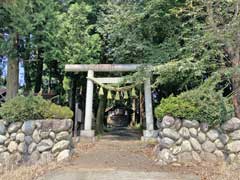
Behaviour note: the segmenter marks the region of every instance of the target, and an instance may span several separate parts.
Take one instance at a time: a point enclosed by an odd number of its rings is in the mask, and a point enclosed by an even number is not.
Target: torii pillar
[[[153,114],[152,101],[151,84],[150,79],[150,75],[149,73],[149,78],[146,79],[144,83],[144,89],[145,107],[146,125],[146,130],[143,131],[143,135],[142,140],[145,141],[149,140],[150,139],[156,138],[158,135],[158,131],[154,130],[154,123]]]
[[[86,137],[94,137],[95,135],[94,129],[93,131],[92,128],[92,118],[93,100],[93,93],[94,83],[89,79],[87,81],[86,98],[85,110],[85,114],[84,131],[83,129],[80,133],[81,136]],[[94,71],[90,70],[88,72],[88,77],[91,78],[95,77],[94,76]]]
[[[136,71],[138,67],[142,66],[141,65],[135,64],[106,64],[86,65],[75,64],[73,65],[66,65],[64,69],[68,72],[88,72],[88,76],[89,78],[93,78],[94,76],[94,72],[125,72]],[[145,104],[146,124],[146,130],[143,131],[143,135],[142,140],[146,140],[156,138],[158,133],[158,131],[154,130],[154,122],[153,118],[152,99],[151,89],[150,78],[150,74],[149,76],[144,83]],[[90,137],[90,138],[95,136],[95,132],[92,128],[92,120],[93,98],[94,82],[90,79],[88,79],[87,82],[86,96],[85,117],[84,130],[81,130],[81,136],[86,137]],[[107,80],[103,78],[99,78],[99,80],[103,80],[104,82],[102,83],[112,83],[117,80],[111,77]]]

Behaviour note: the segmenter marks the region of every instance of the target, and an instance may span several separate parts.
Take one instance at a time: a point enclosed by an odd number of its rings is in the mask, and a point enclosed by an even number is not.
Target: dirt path
[[[79,168],[102,169],[113,169],[130,170],[134,171],[135,170],[150,171],[156,169],[154,161],[147,157],[149,148],[145,148],[143,144],[138,141],[123,141],[115,140],[117,141],[111,140],[98,140],[95,144],[89,145],[80,145],[77,151],[77,155],[72,163],[73,166],[77,166]],[[85,147],[89,147],[86,151]]]
[[[157,165],[154,161],[152,157],[152,151],[153,145],[147,145],[139,140],[139,134],[133,131],[128,131],[128,130],[124,133],[122,129],[120,129],[112,132],[110,135],[105,136],[98,140],[94,143],[79,143],[76,148],[76,152],[74,157],[71,162],[66,166],[53,172],[49,173],[45,176],[40,178],[39,180],[62,180],[66,179],[71,180],[93,180],[97,179],[106,180],[149,180],[159,180],[163,179],[174,180],[196,180],[201,179],[194,175],[165,172],[161,171],[161,167]]]

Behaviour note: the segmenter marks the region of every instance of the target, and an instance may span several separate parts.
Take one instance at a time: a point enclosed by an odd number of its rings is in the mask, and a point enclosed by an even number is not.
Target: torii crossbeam
[[[93,129],[92,128],[92,118],[93,98],[93,94],[94,82],[90,79],[95,77],[94,76],[94,72],[132,72],[137,71],[137,69],[143,65],[139,64],[68,64],[66,65],[65,66],[65,71],[68,72],[88,72],[87,88],[86,93],[85,119],[84,126],[84,130],[81,131],[81,136],[88,137],[94,137],[95,133]],[[157,136],[157,131],[154,130],[153,112],[152,105],[152,98],[151,91],[150,76],[145,80],[144,85],[145,106],[146,124],[146,130],[143,131],[143,140],[148,140],[150,137],[150,139],[158,137]],[[119,82],[120,78],[98,78],[104,83],[114,83]]]

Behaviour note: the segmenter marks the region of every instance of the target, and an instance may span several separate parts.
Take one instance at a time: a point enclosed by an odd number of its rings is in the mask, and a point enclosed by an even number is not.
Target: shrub
[[[72,118],[73,116],[73,112],[70,110],[71,109],[65,106],[64,107],[57,105],[53,103],[50,105],[49,112],[49,118],[61,119],[65,119]]]
[[[31,95],[26,97],[22,96],[18,96],[10,100],[3,104],[0,108],[0,115],[2,118],[7,120],[11,122],[16,121],[22,121],[38,119],[57,118],[61,119],[66,118],[70,118],[73,116],[73,112],[67,107],[62,107],[58,105],[54,104],[49,101],[45,100],[40,96],[35,96]]]
[[[220,124],[227,120],[233,116],[233,107],[231,102],[227,98],[222,96],[222,90],[216,90],[216,85],[218,82],[218,80],[214,78],[210,78],[199,87],[195,89],[188,91],[182,93],[176,97],[171,96],[165,99],[162,99],[160,105],[156,107],[155,112],[157,118],[161,119],[165,115],[171,115],[176,117],[183,118],[191,120],[197,120],[200,122],[206,122],[213,126]]]
[[[199,110],[194,104],[185,99],[178,97],[170,96],[168,98],[164,99],[161,100],[161,104],[155,108],[155,116],[156,114],[157,118],[161,119],[166,115],[170,115],[176,117],[183,118],[192,119],[195,117]]]

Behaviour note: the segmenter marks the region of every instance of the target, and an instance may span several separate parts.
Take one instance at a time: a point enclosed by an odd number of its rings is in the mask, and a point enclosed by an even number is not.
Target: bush
[[[166,115],[170,115],[174,117],[185,118],[189,119],[193,119],[199,112],[198,113],[199,109],[194,104],[190,102],[186,99],[172,96],[167,97],[169,98],[163,99],[162,98],[161,103],[160,105],[156,107],[155,112],[156,117],[160,119],[161,119]]]
[[[70,110],[71,109],[65,106],[64,107],[57,105],[53,103],[50,105],[49,112],[49,116],[50,118],[61,119],[68,119],[73,117],[73,112]]]
[[[215,78],[210,78],[198,88],[188,91],[182,93],[176,97],[171,96],[165,99],[162,99],[160,105],[156,107],[155,112],[157,118],[161,119],[165,115],[171,115],[175,117],[183,118],[191,120],[197,120],[200,122],[206,122],[213,126],[221,124],[233,116],[233,107],[231,102],[227,98],[222,96],[222,90],[216,90],[216,85],[219,81]]]
[[[68,118],[72,118],[73,114],[73,112],[67,107],[62,107],[58,105],[54,104],[49,101],[45,100],[40,96],[35,96],[31,95],[26,97],[22,96],[18,96],[10,100],[3,104],[0,108],[0,114],[1,118],[5,119],[11,122],[18,121],[22,121],[39,119],[56,118],[61,119]]]

